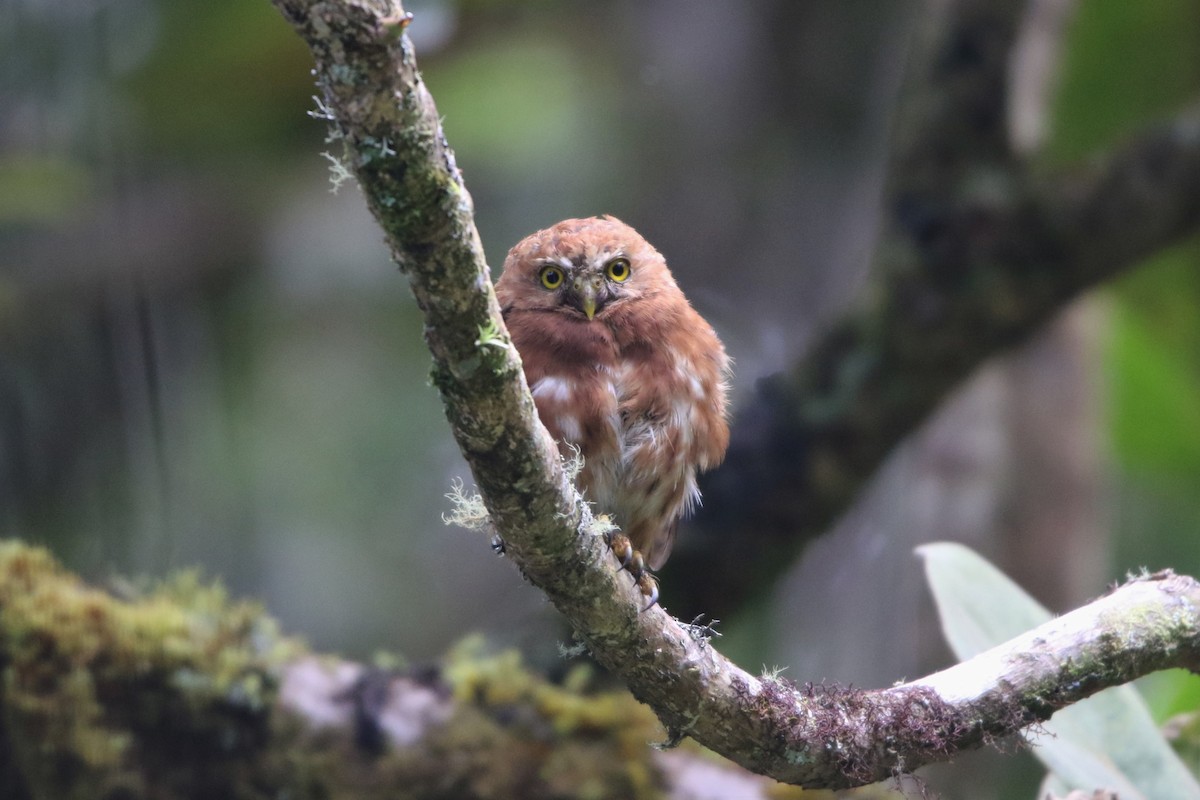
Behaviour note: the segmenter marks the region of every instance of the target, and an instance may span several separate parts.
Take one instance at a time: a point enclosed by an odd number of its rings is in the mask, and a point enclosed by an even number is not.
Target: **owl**
[[[691,306],[673,278],[662,255],[629,226],[611,216],[566,220],[525,238],[510,250],[496,288],[504,319],[519,354],[540,418],[565,454],[578,447],[584,462],[576,483],[598,512],[608,514],[629,539],[613,549],[638,563],[634,576],[640,578],[642,562],[657,570],[670,555],[678,521],[700,502],[695,475],[720,463],[728,446],[727,389],[730,361],[715,331]]]

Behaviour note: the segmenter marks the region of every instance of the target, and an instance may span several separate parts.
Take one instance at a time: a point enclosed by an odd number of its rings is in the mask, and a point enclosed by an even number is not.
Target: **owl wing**
[[[651,544],[648,550],[644,555],[647,565],[653,570],[659,570],[668,559],[673,548],[679,521],[678,516],[666,524],[658,535],[651,540]]]

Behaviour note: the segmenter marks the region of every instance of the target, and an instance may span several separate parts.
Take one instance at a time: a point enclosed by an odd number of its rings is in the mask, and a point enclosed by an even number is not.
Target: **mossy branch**
[[[447,797],[537,800],[568,795],[582,785],[604,798],[659,798],[673,768],[685,770],[698,753],[680,754],[669,764],[643,744],[664,733],[651,712],[624,692],[594,691],[590,664],[575,665],[558,686],[526,670],[516,652],[488,653],[471,638],[454,647],[438,669],[415,669],[381,659],[373,667],[310,653],[301,642],[281,635],[277,623],[255,604],[230,600],[222,589],[186,572],[153,589],[116,596],[87,585],[40,548],[0,540],[0,798],[7,800],[186,800],[287,798],[313,800]],[[751,776],[725,768],[726,777],[746,785]]]
[[[1200,589],[1186,577],[1136,582],[1070,617],[1074,623],[1051,664],[1067,661],[1086,671],[1089,680],[1070,680],[1059,668],[980,671],[973,661],[940,676],[878,692],[796,687],[777,678],[758,678],[740,669],[658,607],[640,614],[639,597],[594,530],[588,509],[569,482],[552,441],[539,422],[516,355],[504,332],[471,216],[470,200],[441,131],[437,111],[417,72],[411,44],[403,32],[408,19],[397,0],[273,0],[313,50],[325,105],[346,145],[358,179],[425,314],[435,379],[457,440],[474,473],[494,525],[523,574],[546,593],[600,662],[624,678],[635,696],[652,707],[675,739],[688,735],[753,771],[804,786],[841,787],[878,780],[1014,731],[1098,690],[1165,666],[1195,664],[1199,627]],[[978,674],[977,691],[950,691],[960,676]],[[1012,667],[1010,657],[985,662]],[[1113,635],[1131,626],[1139,636]],[[385,154],[377,144],[391,142]]]
[[[449,654],[441,671],[365,666],[310,654],[253,604],[230,602],[223,591],[186,574],[140,596],[122,600],[87,586],[43,551],[13,542],[0,542],[0,796],[13,800],[111,797],[208,798],[428,797],[453,784],[469,797],[559,797],[586,783],[604,797],[657,797],[662,777],[695,767],[691,755],[653,754],[643,743],[664,733],[629,695],[586,692],[587,669],[578,666],[556,687],[526,672],[515,654],[488,655],[468,641]],[[1189,579],[1165,573],[1136,579],[1109,595],[962,665],[880,693],[792,684],[775,675],[730,677],[745,691],[742,711],[774,726],[758,746],[762,766],[782,760],[810,784],[841,786],[877,778],[1007,734],[1105,686],[1166,665],[1200,666],[1200,586]],[[738,786],[735,796],[765,796],[770,788],[731,771],[715,771]],[[704,626],[682,626],[704,652]]]
[[[289,738],[270,728],[278,668],[304,650],[299,643],[284,637],[255,604],[230,602],[223,591],[186,574],[128,603],[88,586],[60,566],[45,551],[6,540],[0,543],[0,796],[14,799],[131,797],[250,797],[236,788],[251,776],[267,777],[285,764]]]

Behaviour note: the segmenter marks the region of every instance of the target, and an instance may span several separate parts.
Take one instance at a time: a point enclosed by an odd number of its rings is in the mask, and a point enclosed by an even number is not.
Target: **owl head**
[[[510,310],[559,312],[585,322],[604,319],[620,306],[678,289],[661,255],[634,229],[609,215],[582,219],[569,219],[528,236],[510,250],[496,288],[506,312]]]

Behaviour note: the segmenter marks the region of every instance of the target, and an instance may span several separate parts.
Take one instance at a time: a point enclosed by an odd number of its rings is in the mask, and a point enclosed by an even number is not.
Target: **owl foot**
[[[642,595],[648,598],[648,604],[642,609],[643,613],[657,604],[659,597],[659,591],[657,579],[645,566],[644,559],[640,551],[634,550],[628,564],[624,565],[625,569],[629,572]]]
[[[628,537],[619,530],[614,530],[607,535],[607,543],[620,563],[623,568],[627,568],[634,556],[635,552]]]
[[[640,552],[634,549],[630,540],[625,534],[618,530],[614,530],[607,534],[607,543],[623,569],[629,572],[642,595],[649,599],[647,606],[641,610],[647,610],[657,604],[659,597],[659,592],[657,579],[645,566],[644,558]]]
[[[637,580],[637,585],[642,594],[648,599],[647,605],[641,610],[644,612],[655,606],[658,602],[659,596],[659,589],[657,579],[652,574],[647,571],[642,574]]]

